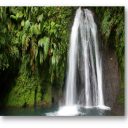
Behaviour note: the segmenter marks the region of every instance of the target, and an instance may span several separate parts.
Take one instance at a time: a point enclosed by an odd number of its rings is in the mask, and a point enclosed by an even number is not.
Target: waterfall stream
[[[87,9],[83,9],[79,8],[80,9],[77,9],[74,21],[72,28],[70,40],[70,44],[68,58],[68,65],[67,72],[66,85],[65,102],[65,106],[61,107],[57,113],[57,115],[72,115],[78,115],[79,111],[78,112],[79,107],[77,106],[81,106],[87,109],[93,108],[104,109],[110,109],[110,108],[104,105],[103,89],[102,86],[103,86],[102,79],[102,60],[98,44],[99,45],[97,33],[97,27],[93,17],[93,15],[91,11]]]
[[[96,106],[100,107],[105,107],[104,105],[104,101],[102,85],[102,69],[101,58],[99,50],[97,35],[97,27],[94,21],[93,15],[91,11],[87,9],[80,10],[82,9],[80,8],[79,8],[76,13],[76,14],[73,25],[71,34],[70,45],[68,61],[68,71],[66,85],[66,101],[65,101],[67,106],[70,106],[78,103],[76,99],[82,100],[81,99],[79,95],[77,95],[77,86],[77,78],[78,80],[77,74],[80,74],[80,78],[84,76],[84,80],[80,83],[83,83],[82,90],[84,89],[84,92],[82,97],[84,97],[81,102],[86,108]]]

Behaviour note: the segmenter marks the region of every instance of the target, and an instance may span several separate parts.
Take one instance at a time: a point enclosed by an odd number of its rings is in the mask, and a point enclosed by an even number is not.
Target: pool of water
[[[111,116],[111,111],[108,110],[104,110],[96,108],[89,108],[91,109],[83,108],[79,108],[78,112],[76,109],[72,109],[73,114],[72,112],[70,115],[71,110],[70,112],[70,109],[65,110],[67,111],[64,110],[64,112],[63,112],[63,108],[62,111],[62,112],[61,114],[61,110],[58,107],[54,106],[50,108],[34,108],[36,109],[32,108],[12,108],[0,109],[0,115],[3,116],[107,116]],[[68,113],[69,110],[69,115],[68,114],[65,114],[66,113]]]

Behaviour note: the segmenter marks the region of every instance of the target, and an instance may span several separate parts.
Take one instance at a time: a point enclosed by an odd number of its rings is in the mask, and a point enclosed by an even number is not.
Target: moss
[[[124,97],[125,97],[124,92],[124,81],[122,80],[120,85],[120,89],[117,99],[117,104],[125,106],[124,105],[125,100]]]
[[[35,102],[39,102],[41,99],[40,84],[40,82],[32,77],[33,78],[29,78],[25,76],[20,75],[22,76],[19,76],[19,77],[16,82],[16,84],[11,90],[8,96],[7,102],[6,105],[8,106],[12,106],[23,107],[25,105],[29,106],[33,106],[35,101],[34,102],[35,98],[35,95],[37,95],[37,99],[36,99],[37,101]],[[35,88],[38,87],[39,85],[39,88],[37,92],[37,94],[35,94]]]
[[[41,98],[41,87],[40,87],[41,85],[37,70],[35,70],[34,74],[33,72],[32,74],[30,69],[29,71],[28,64],[26,57],[27,59],[27,56],[22,59],[22,63],[19,71],[19,75],[15,81],[14,85],[11,89],[11,91],[10,91],[6,100],[7,100],[6,102],[6,106],[14,106],[19,107],[32,106],[36,103],[34,102],[40,102]],[[36,100],[35,98],[36,96]]]
[[[48,86],[48,87],[45,93],[43,100],[44,105],[49,106],[51,105],[52,98],[51,87],[52,86]]]

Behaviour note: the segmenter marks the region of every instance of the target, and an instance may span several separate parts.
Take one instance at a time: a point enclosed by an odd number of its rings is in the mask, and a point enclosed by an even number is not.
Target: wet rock
[[[107,49],[108,50],[104,50],[103,53],[103,64],[102,62],[103,68],[103,83],[104,95],[105,105],[106,105],[112,108],[114,105],[116,101],[117,96],[119,92],[120,76],[118,65],[117,57],[116,56],[113,50]]]

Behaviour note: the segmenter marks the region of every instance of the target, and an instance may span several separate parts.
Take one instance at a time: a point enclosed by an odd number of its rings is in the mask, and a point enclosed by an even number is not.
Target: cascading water
[[[70,45],[69,51],[68,64],[69,68],[68,66],[68,71],[66,83],[66,97],[65,99],[66,105],[71,105],[76,104],[76,75],[77,71],[76,73],[77,62],[78,46],[78,31],[80,23],[81,10],[80,12],[79,9],[76,13],[76,15],[72,29],[70,41],[71,42]]]
[[[80,96],[76,94],[78,93],[77,92],[76,88],[80,85],[77,85],[77,75],[78,71],[79,73],[82,78],[82,74],[84,77],[84,81],[81,83],[84,83],[84,85],[82,89],[83,90],[84,89],[84,94],[82,94],[84,98],[84,102],[82,99],[82,101],[85,106],[86,107],[90,107],[97,106],[101,108],[105,108],[104,101],[102,87],[102,72],[101,57],[99,53],[99,49],[97,35],[97,27],[94,21],[92,13],[87,9],[81,10],[81,8],[79,8],[76,13],[76,14],[73,26],[72,28],[70,45],[69,54],[69,59],[68,63],[69,67],[68,68],[68,72],[66,84],[66,105],[69,106],[79,103],[78,102],[75,98]],[[81,66],[80,59],[82,60],[84,64],[82,65]],[[83,71],[81,71],[79,70],[82,66]],[[79,48],[80,44],[83,47]],[[81,100],[80,98],[77,99]],[[81,92],[82,93],[83,91],[81,91]]]
[[[84,9],[82,12],[80,9],[81,13],[80,24],[80,28],[81,42],[78,43],[82,43],[82,58],[84,61],[84,77],[85,77],[84,81],[85,95],[84,93],[85,101],[85,107],[99,106],[100,108],[102,107],[103,109],[104,105],[102,86],[102,72],[101,57],[99,53],[99,50],[97,36],[97,27],[94,21],[92,13],[88,9]]]
[[[78,110],[78,106],[81,106],[85,108],[91,108],[95,107],[101,109],[110,109],[110,108],[104,105],[104,101],[102,85],[102,66],[101,62],[102,62],[99,50],[97,32],[97,27],[94,21],[93,15],[91,11],[87,9],[83,9],[79,8],[77,10],[72,29],[70,41],[69,55],[68,58],[68,67],[66,83],[65,105],[64,107],[60,107],[59,112],[58,110],[57,115],[77,115],[79,114]]]

